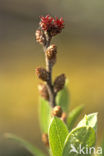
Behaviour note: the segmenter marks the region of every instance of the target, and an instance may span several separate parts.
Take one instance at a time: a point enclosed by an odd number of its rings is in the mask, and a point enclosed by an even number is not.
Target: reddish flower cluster
[[[41,29],[50,33],[51,36],[54,36],[61,32],[64,27],[64,22],[62,16],[59,20],[56,16],[56,18],[54,18],[49,15],[45,16],[47,17],[43,17],[43,16],[39,18],[41,19],[40,24]]]

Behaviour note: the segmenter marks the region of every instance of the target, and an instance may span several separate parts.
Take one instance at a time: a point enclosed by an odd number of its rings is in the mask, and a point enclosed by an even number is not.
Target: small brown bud
[[[65,84],[65,76],[66,75],[62,74],[56,78],[54,82],[54,90],[56,93],[62,89],[63,89],[63,88]]]
[[[39,92],[42,97],[47,100],[49,100],[49,95],[47,87],[45,84],[40,83],[38,86]]]
[[[54,116],[61,117],[62,115],[62,110],[60,106],[56,106],[53,108],[52,115]]]
[[[37,29],[35,33],[36,41],[41,44],[44,44],[44,40],[45,41],[43,32],[39,29]]]
[[[49,144],[48,134],[44,133],[42,135],[42,141],[48,148]]]
[[[61,118],[61,120],[65,122],[67,117],[66,113],[64,112],[63,111]]]
[[[49,46],[46,51],[47,57],[49,60],[52,60],[56,58],[57,48],[55,44],[53,44]]]
[[[39,78],[44,81],[48,81],[49,79],[49,74],[46,70],[46,69],[39,67],[37,68],[36,69],[36,73],[38,77]]]

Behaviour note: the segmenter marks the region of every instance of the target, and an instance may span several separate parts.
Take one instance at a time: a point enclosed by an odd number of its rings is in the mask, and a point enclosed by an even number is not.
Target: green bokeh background
[[[63,32],[59,35],[53,39],[53,43],[56,43],[58,47],[58,54],[57,63],[54,68],[53,78],[57,75],[64,72],[69,80],[70,100],[70,109],[80,104],[85,104],[85,112],[88,113],[95,112],[99,112],[98,140],[101,140],[103,134],[104,112],[104,0],[90,0],[42,0],[0,0],[0,156],[30,156],[30,154],[16,143],[6,140],[3,136],[4,133],[9,132],[26,139],[42,149],[45,150],[41,142],[40,130],[39,126],[38,117],[38,94],[37,85],[39,81],[35,76],[34,69],[38,66],[43,66],[45,65],[43,52],[42,47],[35,42],[34,32],[38,26],[39,16],[42,15],[50,14],[54,16],[63,17],[65,22],[65,28]]]

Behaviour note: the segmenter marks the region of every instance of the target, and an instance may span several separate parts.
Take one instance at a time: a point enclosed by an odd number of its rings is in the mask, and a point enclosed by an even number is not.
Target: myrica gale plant
[[[70,112],[69,111],[69,94],[67,86],[68,83],[67,83],[65,74],[61,74],[55,78],[54,82],[52,78],[52,72],[54,64],[55,66],[57,55],[57,47],[55,44],[51,44],[51,39],[60,33],[61,33],[64,27],[64,23],[63,18],[52,17],[49,15],[46,16],[41,16],[40,18],[39,27],[36,31],[35,33],[36,41],[40,44],[42,45],[45,57],[46,67],[37,67],[36,70],[36,74],[43,82],[38,85],[39,92],[40,96],[40,103],[39,110],[40,122],[42,134],[42,140],[43,142],[49,150],[49,155],[54,156],[72,156],[89,155],[93,154],[93,152],[89,154],[88,152],[84,154],[85,150],[84,148],[87,144],[87,148],[90,149],[92,147],[94,148],[96,141],[97,118],[97,113],[90,114],[85,116],[79,123],[75,128],[74,125],[77,119],[81,113],[83,109],[83,105],[81,105],[76,108]],[[26,141],[11,134],[7,134],[6,136],[10,139],[17,141],[18,143],[22,145],[35,156],[47,156],[42,151],[33,145]],[[79,147],[80,145],[83,149],[82,153],[78,153]],[[72,147],[78,151],[72,150]],[[104,155],[104,153],[101,154]]]

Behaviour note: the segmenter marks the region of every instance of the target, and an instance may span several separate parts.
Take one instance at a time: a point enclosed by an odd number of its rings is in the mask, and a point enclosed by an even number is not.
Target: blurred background
[[[45,0],[0,0],[0,156],[31,156],[31,154],[17,144],[11,141],[7,141],[4,137],[4,133],[9,132],[21,137],[31,142],[38,147],[45,151],[45,149],[41,142],[41,134],[39,126],[38,117],[38,93],[37,86],[40,81],[35,77],[34,69],[38,66],[44,66],[45,64],[43,51],[41,46],[36,43],[35,40],[34,33],[38,26],[39,20],[39,16],[49,14],[53,16],[63,17],[65,22],[65,28],[63,32],[59,35],[53,39],[53,43],[56,43],[58,47],[58,56],[57,63],[54,68],[53,78],[57,75],[64,72],[69,80],[70,100],[70,110],[76,106],[80,104],[85,104],[85,109],[84,113],[99,112],[98,142],[100,142],[103,135],[104,121],[104,0],[86,0],[88,1],[80,0]]]

